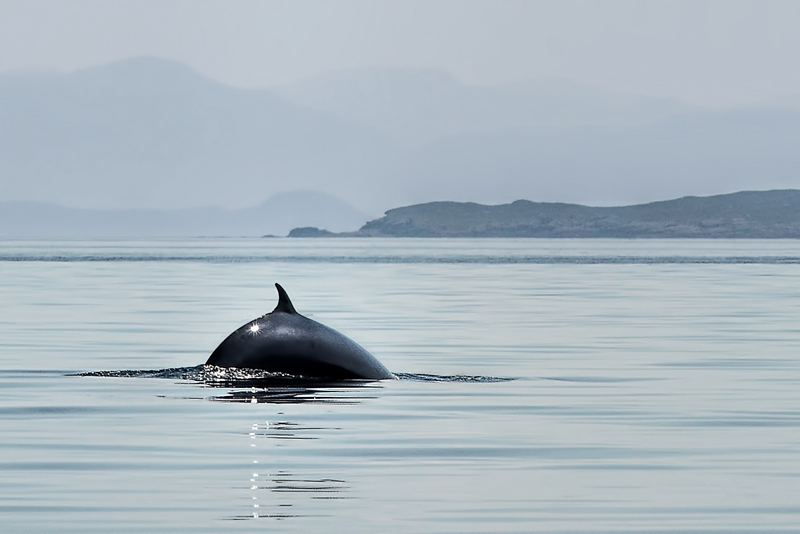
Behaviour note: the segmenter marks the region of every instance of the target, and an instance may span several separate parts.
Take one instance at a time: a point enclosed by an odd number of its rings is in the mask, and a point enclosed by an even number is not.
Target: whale
[[[352,379],[382,380],[397,378],[368,351],[348,337],[333,329],[300,314],[296,311],[287,293],[281,285],[277,283],[278,303],[274,310],[243,325],[228,336],[212,353],[205,364],[219,367],[255,369],[290,375],[302,378],[343,380]]]

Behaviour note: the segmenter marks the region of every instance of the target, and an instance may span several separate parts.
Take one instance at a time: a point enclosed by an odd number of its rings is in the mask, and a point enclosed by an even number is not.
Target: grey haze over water
[[[800,73],[787,67],[800,50],[800,9],[793,2],[478,2],[181,2],[76,1],[66,2],[0,2],[0,202],[31,201],[97,209],[249,208],[287,191],[308,190],[333,195],[373,218],[392,207],[436,200],[500,203],[520,199],[617,205],[745,190],[799,188]]]
[[[373,217],[392,207],[434,200],[506,202],[521,198],[594,204],[621,204],[749,189],[800,188],[800,111],[787,106],[709,111],[672,102],[625,96],[565,82],[543,82],[496,87],[469,86],[440,71],[375,69],[347,71],[273,89],[241,90],[213,81],[180,64],[153,58],[139,58],[65,74],[0,76],[2,158],[0,196],[5,201],[33,201],[96,209],[149,209],[194,208],[212,205],[228,208],[251,207],[281,192],[303,189],[334,195]]]

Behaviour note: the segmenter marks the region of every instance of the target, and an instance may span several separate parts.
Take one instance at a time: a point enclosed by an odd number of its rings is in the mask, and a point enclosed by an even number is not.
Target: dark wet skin
[[[395,379],[394,375],[371,354],[354,341],[333,329],[305,317],[297,313],[286,292],[279,284],[275,284],[279,294],[279,303],[273,311],[242,326],[227,337],[210,356],[206,364],[225,367],[249,368],[313,378],[340,379]]]

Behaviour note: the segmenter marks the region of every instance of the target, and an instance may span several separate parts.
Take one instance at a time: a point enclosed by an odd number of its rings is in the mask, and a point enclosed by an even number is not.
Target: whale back
[[[312,378],[352,379],[386,379],[395,377],[375,357],[353,340],[335,330],[302,315],[297,312],[284,289],[277,283],[279,302],[273,311],[242,326],[227,337],[210,356],[206,364],[226,367],[249,368]]]

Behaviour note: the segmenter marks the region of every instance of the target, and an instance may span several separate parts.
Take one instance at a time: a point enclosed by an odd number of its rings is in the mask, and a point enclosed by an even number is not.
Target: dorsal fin
[[[280,312],[292,314],[297,314],[297,313],[287,293],[280,284],[276,283],[275,285],[277,289],[279,295],[279,299],[278,303],[276,307],[272,313]]]

